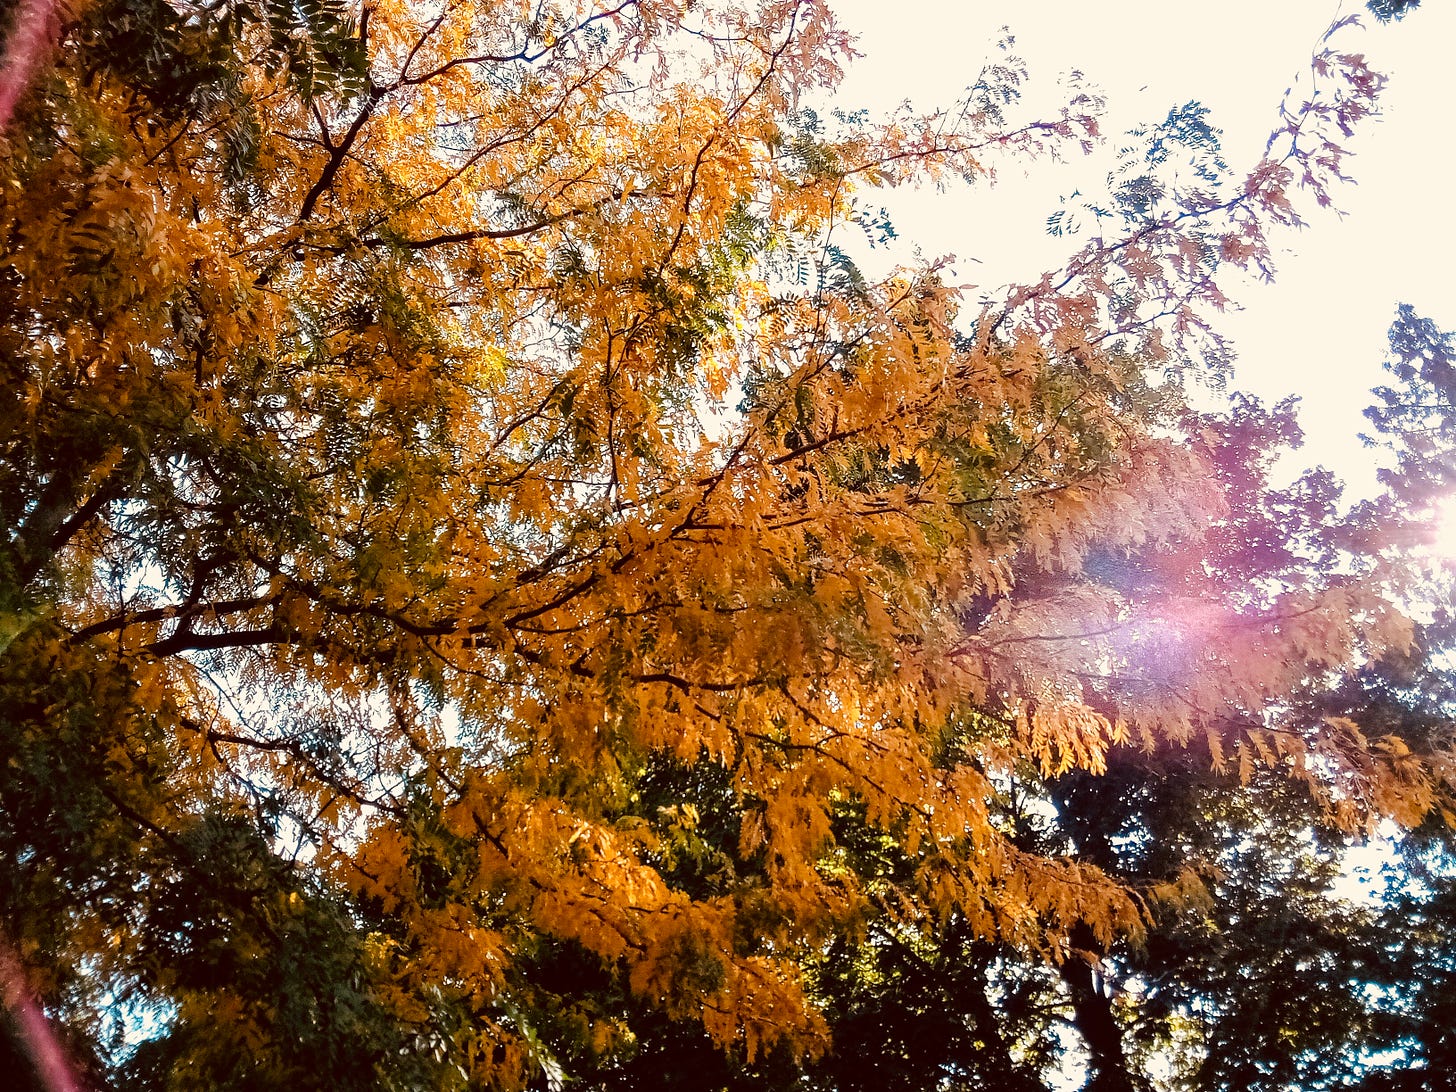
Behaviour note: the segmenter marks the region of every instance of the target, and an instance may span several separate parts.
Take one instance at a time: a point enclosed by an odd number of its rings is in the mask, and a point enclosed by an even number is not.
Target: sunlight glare
[[[1439,557],[1447,559],[1456,559],[1456,494],[1452,494],[1435,503],[1432,509],[1432,550]]]

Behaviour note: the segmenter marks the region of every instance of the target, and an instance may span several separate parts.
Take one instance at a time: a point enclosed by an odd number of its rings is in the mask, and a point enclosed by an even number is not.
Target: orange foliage
[[[1312,574],[1261,594],[1200,558],[1232,528],[1209,450],[1178,438],[1147,369],[1188,363],[1224,263],[1258,268],[1302,171],[1323,187],[1337,159],[1276,150],[1232,196],[1182,203],[977,315],[932,265],[867,283],[826,245],[868,187],[987,172],[995,158],[1092,139],[1095,102],[1030,123],[988,109],[815,128],[797,109],[807,88],[831,88],[851,50],[825,5],[801,0],[478,3],[371,0],[357,15],[366,75],[323,94],[276,65],[247,64],[224,105],[168,113],[70,40],[7,134],[0,159],[5,488],[12,491],[6,677],[43,676],[82,654],[126,665],[128,715],[153,725],[181,770],[168,792],[128,806],[127,819],[164,832],[188,812],[266,788],[286,799],[317,870],[402,924],[369,948],[400,1021],[421,1020],[430,988],[466,998],[480,1016],[470,1078],[510,1086],[532,1065],[532,1045],[502,1007],[516,962],[541,936],[577,943],[635,995],[752,1056],[775,1042],[813,1051],[823,1032],[800,971],[803,955],[880,904],[912,924],[957,910],[978,929],[1058,958],[1079,922],[1101,937],[1139,928],[1138,898],[1077,861],[1043,858],[1011,844],[987,810],[998,779],[1020,768],[1101,770],[1112,745],[1206,745],[1215,764],[1283,766],[1308,778],[1351,823],[1420,816],[1442,791],[1434,772],[1344,722],[1313,729],[1280,721],[1300,688],[1408,641],[1405,623],[1370,582]],[[834,815],[849,800],[916,858],[913,883],[892,892],[841,864]],[[646,809],[641,780],[662,759],[722,778],[732,837],[708,840],[696,802]],[[1347,93],[1289,122],[1313,131],[1363,113],[1376,86],[1351,57],[1331,57],[1324,73]],[[1103,580],[1098,565],[1154,559],[1144,587]],[[676,883],[673,860],[715,854],[705,884]],[[263,49],[262,29],[244,25],[238,50]]]

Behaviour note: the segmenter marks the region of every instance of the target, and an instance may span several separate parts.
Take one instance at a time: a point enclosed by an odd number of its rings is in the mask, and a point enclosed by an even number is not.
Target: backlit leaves
[[[390,4],[308,3],[250,8],[101,5],[70,31],[6,140],[0,162],[1,596],[9,919],[49,995],[83,1021],[118,996],[153,1015],[158,1034],[124,1063],[149,1087],[342,1081],[410,1086],[513,1087],[630,1057],[644,1020],[680,1025],[749,1063],[812,1057],[826,1047],[821,956],[874,924],[908,947],[953,927],[968,946],[1005,944],[1061,964],[1146,928],[1145,896],[1092,861],[1022,839],[999,804],[1011,779],[1104,772],[1116,747],[1187,748],[1217,769],[1302,779],[1340,824],[1415,819],[1448,796],[1439,772],[1349,719],[1298,714],[1291,696],[1409,641],[1402,617],[1364,574],[1280,563],[1310,544],[1309,525],[1271,526],[1262,466],[1220,466],[1222,433],[1271,444],[1281,421],[1199,419],[1149,370],[1190,364],[1224,266],[1260,265],[1301,181],[1322,196],[1339,160],[1289,147],[1216,195],[1155,180],[1173,146],[1193,153],[1199,185],[1223,176],[1211,130],[1196,107],[1171,116],[1119,189],[1120,222],[1059,272],[977,315],[934,265],[867,279],[836,240],[844,223],[887,232],[855,202],[865,187],[989,175],[996,158],[1078,146],[1096,135],[1096,101],[1080,92],[1048,121],[1016,116],[1018,65],[988,67],[955,113],[821,119],[803,109],[804,88],[833,86],[849,45],[820,3]],[[1343,131],[1379,87],[1353,58],[1330,54],[1319,71],[1344,89],[1289,121]],[[1312,482],[1270,504],[1303,515],[1327,496]]]

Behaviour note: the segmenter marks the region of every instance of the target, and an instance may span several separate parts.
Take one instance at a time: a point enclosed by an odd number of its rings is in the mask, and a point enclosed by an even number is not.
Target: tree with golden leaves
[[[1246,179],[1203,169],[1192,188],[1136,162],[1071,264],[978,310],[930,264],[869,281],[839,248],[873,187],[988,176],[998,162],[1091,142],[1098,103],[1082,93],[1051,119],[1023,116],[1016,61],[993,63],[951,110],[820,119],[805,98],[831,90],[852,50],[825,5],[808,0],[273,3],[102,0],[73,10],[0,140],[0,650],[0,851],[6,931],[81,1065],[146,1088],[520,1087],[572,1078],[562,1059],[625,1057],[657,1019],[696,1026],[716,1050],[744,1059],[814,1057],[828,1039],[807,966],[873,917],[912,931],[955,917],[969,934],[1056,961],[1143,929],[1147,901],[1177,890],[1138,890],[1083,859],[1018,843],[996,804],[1017,771],[1101,773],[1110,747],[1185,748],[1247,779],[1263,768],[1302,780],[1342,824],[1418,820],[1447,795],[1443,769],[1349,721],[1300,719],[1289,696],[1408,641],[1409,628],[1365,566],[1247,579],[1220,554],[1239,536],[1238,503],[1181,403],[1176,378],[1218,355],[1207,324],[1224,270],[1268,263],[1268,233],[1340,176],[1340,134],[1369,111],[1380,80],[1332,47],[1316,58],[1315,85]],[[846,821],[893,843],[906,865],[882,875],[845,841]],[[1106,575],[1118,557],[1149,568],[1139,584]]]

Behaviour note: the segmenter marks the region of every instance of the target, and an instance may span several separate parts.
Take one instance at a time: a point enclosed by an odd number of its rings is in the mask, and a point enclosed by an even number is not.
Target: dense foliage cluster
[[[1226,271],[1268,268],[1270,233],[1340,181],[1343,137],[1371,111],[1381,80],[1327,39],[1264,158],[1245,178],[1229,172],[1201,108],[1177,109],[1124,158],[1105,202],[1075,210],[1089,241],[1064,269],[974,307],[929,264],[871,281],[846,255],[845,232],[884,232],[863,193],[950,176],[985,182],[998,161],[1075,149],[1097,138],[1097,99],[1075,88],[1055,117],[1028,116],[1014,57],[989,63],[955,107],[927,115],[815,114],[851,51],[825,5],[808,1],[96,1],[63,13],[0,141],[0,920],[75,1065],[98,1086],[149,1088],[1042,1088],[1064,1067],[1083,1065],[1089,1088],[1278,1088],[1432,1073],[1453,1050],[1435,1012],[1454,994],[1441,942],[1453,905],[1444,852],[1453,776],[1440,616],[1421,640],[1397,603],[1421,593],[1420,528],[1449,476],[1450,339],[1403,313],[1377,425],[1398,447],[1390,508],[1341,522],[1327,474],[1275,489],[1269,466],[1296,431],[1289,406],[1196,412],[1181,387],[1223,357],[1210,323]],[[1421,832],[1403,845],[1425,878],[1375,905],[1335,898],[1346,838],[1390,821]]]

